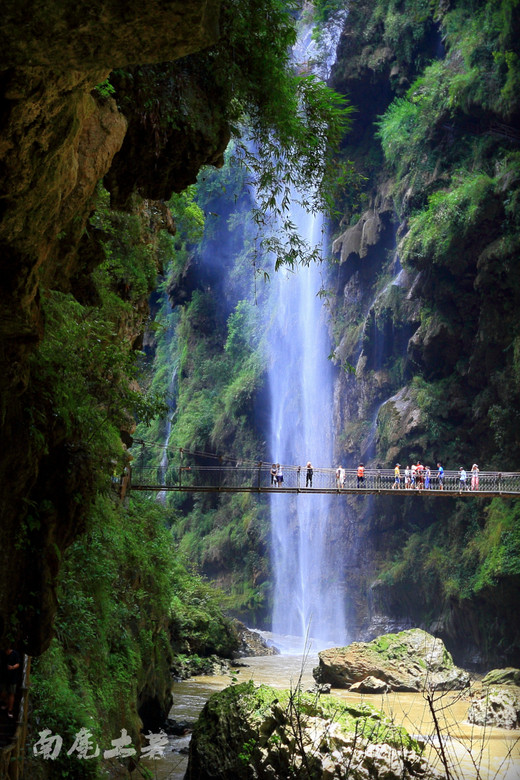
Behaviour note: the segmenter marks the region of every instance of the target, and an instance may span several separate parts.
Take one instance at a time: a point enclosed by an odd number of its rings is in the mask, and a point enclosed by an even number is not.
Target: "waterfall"
[[[301,482],[305,484],[306,465],[309,460],[314,467],[334,467],[332,406],[333,398],[333,370],[328,357],[331,347],[324,311],[318,293],[322,285],[322,269],[317,263],[291,271],[278,271],[273,282],[273,320],[269,339],[270,360],[269,377],[271,412],[270,442],[273,462],[302,466]],[[302,638],[308,635],[320,645],[345,644],[347,639],[342,564],[339,544],[334,544],[334,504],[339,496],[302,494],[295,497],[275,493],[270,496],[272,552],[274,578],[273,632]],[[314,247],[322,242],[323,218],[308,213],[292,202],[291,218],[303,239]],[[298,48],[311,43],[308,29],[300,38]]]

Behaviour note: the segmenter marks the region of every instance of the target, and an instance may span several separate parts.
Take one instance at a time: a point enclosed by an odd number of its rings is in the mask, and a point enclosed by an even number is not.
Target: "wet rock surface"
[[[233,654],[233,658],[238,658],[254,656],[278,655],[279,651],[276,647],[268,642],[256,631],[249,629],[242,623],[237,620],[236,625],[239,641],[239,645],[237,649]]]
[[[230,663],[227,659],[221,658],[215,655],[202,658],[196,655],[193,656],[185,656],[177,657],[170,669],[172,677],[176,680],[184,680],[197,675],[219,675],[229,673]]]
[[[461,690],[469,684],[469,674],[454,665],[453,660],[441,640],[420,629],[411,629],[395,634],[385,634],[368,643],[354,643],[344,648],[330,648],[319,653],[320,663],[313,673],[318,683],[331,683],[333,687],[349,688],[356,686],[355,690],[379,692],[386,690],[418,692],[426,689],[445,690]]]
[[[89,274],[101,258],[94,236],[89,241],[85,228],[95,202],[96,184],[106,175],[116,155],[119,159],[132,116],[124,116],[116,102],[96,89],[114,69],[142,63],[161,63],[185,57],[218,41],[220,0],[152,2],[146,4],[76,3],[55,0],[45,3],[7,0],[2,6],[3,46],[0,57],[3,102],[0,181],[5,195],[0,222],[2,284],[0,294],[3,317],[0,326],[0,426],[2,439],[11,443],[0,456],[0,503],[2,518],[2,551],[0,555],[5,585],[0,596],[0,631],[10,623],[12,610],[23,608],[25,624],[19,627],[29,654],[38,655],[49,645],[56,608],[55,584],[63,551],[81,530],[92,489],[85,448],[69,438],[49,418],[44,449],[35,446],[26,417],[32,387],[31,356],[43,336],[45,325],[40,298],[48,289],[73,293],[84,303],[91,293]],[[186,147],[181,150],[183,177],[194,178],[205,148],[207,161],[217,160],[228,133],[220,118],[211,130],[207,112],[199,118],[205,132],[196,136],[196,153]],[[39,529],[30,545],[15,544],[31,503],[57,508],[39,520]],[[153,144],[139,145],[139,162],[152,169],[155,153]],[[48,416],[43,400],[35,414]],[[199,90],[197,104],[208,103]],[[140,181],[142,196],[148,196],[144,183]],[[125,152],[128,166],[132,167],[131,156]],[[160,176],[153,170],[154,183]],[[182,176],[178,165],[174,175]]]
[[[357,691],[361,693],[388,693],[391,689],[390,685],[384,681],[374,676],[369,676],[357,683],[353,684],[350,688],[351,691]]]

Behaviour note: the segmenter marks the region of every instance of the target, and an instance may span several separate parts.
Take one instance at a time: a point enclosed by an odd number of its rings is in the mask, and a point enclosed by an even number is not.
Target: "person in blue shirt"
[[[444,473],[444,469],[440,463],[437,463],[439,489],[443,490]]]

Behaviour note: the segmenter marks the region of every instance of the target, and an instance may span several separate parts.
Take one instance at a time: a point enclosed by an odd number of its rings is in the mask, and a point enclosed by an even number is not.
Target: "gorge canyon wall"
[[[52,397],[43,398],[31,370],[31,358],[46,329],[41,303],[50,290],[76,293],[78,299],[89,300],[89,274],[101,259],[98,237],[85,227],[96,202],[95,187],[118,157],[110,186],[119,193],[139,189],[141,197],[159,198],[193,181],[202,162],[218,162],[230,136],[216,104],[200,87],[190,88],[190,98],[206,108],[199,122],[190,120],[190,134],[173,166],[155,165],[161,147],[173,143],[169,137],[158,142],[146,122],[147,108],[135,99],[131,107],[120,108],[111,97],[96,89],[114,69],[169,62],[210,46],[219,38],[219,1],[202,1],[137,4],[91,3],[4,3],[2,21],[4,46],[0,58],[2,93],[1,185],[2,201],[0,229],[1,263],[1,412],[0,497],[3,585],[0,599],[1,633],[23,638],[28,653],[39,654],[49,643],[56,604],[55,586],[60,556],[81,529],[94,489],[90,460],[73,432],[64,430],[53,420]],[[146,305],[134,325],[132,339],[138,338]],[[135,171],[132,183],[123,182],[122,169]],[[133,144],[139,126],[142,144]],[[182,90],[182,78],[176,77],[177,90]],[[186,136],[179,122],[177,136]]]
[[[393,4],[352,3],[330,83],[359,109],[343,151],[365,177],[362,198],[351,192],[345,196],[345,214],[337,227],[332,249],[338,265],[331,271],[331,329],[336,367],[335,424],[337,459],[355,469],[359,461],[389,468],[414,462],[454,469],[477,462],[482,470],[516,470],[519,466],[518,437],[517,309],[518,305],[518,218],[511,204],[518,194],[518,101],[506,98],[506,71],[494,69],[489,50],[510,47],[515,24],[502,28],[485,3],[473,4],[481,28],[477,30],[462,4],[440,4],[434,13],[418,14],[419,4],[401,2],[399,22]],[[515,502],[428,501],[427,497],[350,499],[343,515],[352,625],[357,635],[370,638],[386,629],[421,625],[440,635],[463,664],[511,663],[518,651],[519,629],[513,606],[518,596],[518,539]],[[502,562],[489,560],[491,525],[500,540]]]

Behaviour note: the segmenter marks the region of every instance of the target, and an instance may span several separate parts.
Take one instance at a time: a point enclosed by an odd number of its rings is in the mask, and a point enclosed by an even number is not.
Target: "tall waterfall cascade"
[[[314,263],[309,266],[276,273],[273,282],[273,320],[270,332],[270,362],[269,377],[271,412],[270,446],[274,463],[301,464],[301,485],[305,486],[306,466],[309,460],[315,468],[336,466],[333,462],[333,369],[328,357],[331,347],[324,307],[318,294],[323,285],[324,268]],[[272,533],[272,558],[275,580],[272,632],[299,638],[301,643],[309,636],[313,647],[346,643],[348,637],[345,616],[343,569],[339,545],[333,542],[338,530],[334,525],[334,496],[305,494],[294,496],[272,493],[270,502]],[[293,201],[291,218],[303,239],[313,247],[323,242],[324,222],[321,216],[308,214]],[[310,30],[300,35],[295,56],[302,62],[313,58]],[[336,38],[331,37],[330,50],[334,54]],[[324,76],[322,63],[320,76]]]

